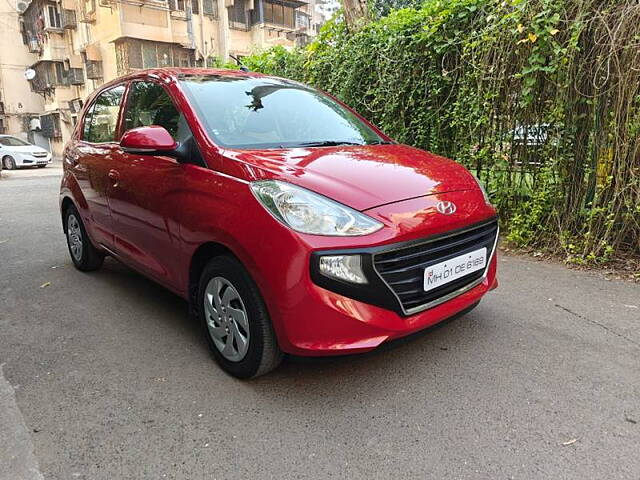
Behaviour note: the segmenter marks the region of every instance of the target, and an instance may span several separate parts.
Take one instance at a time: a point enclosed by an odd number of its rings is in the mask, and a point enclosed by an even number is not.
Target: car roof
[[[144,77],[166,79],[176,79],[180,76],[185,75],[209,75],[251,78],[268,78],[268,76],[257,72],[248,72],[240,70],[205,68],[187,68],[167,67],[165,68],[158,68],[138,70],[129,74],[118,77],[100,87],[100,91],[106,87],[122,83],[130,80],[144,78]]]

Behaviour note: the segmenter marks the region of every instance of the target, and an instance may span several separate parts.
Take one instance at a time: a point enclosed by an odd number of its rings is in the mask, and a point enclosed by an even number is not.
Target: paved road
[[[470,314],[396,348],[375,354],[324,361],[289,360],[275,373],[247,383],[225,376],[213,363],[196,324],[188,318],[185,302],[110,259],[99,273],[83,274],[72,269],[61,232],[56,198],[59,170],[15,172],[0,182],[0,418],[0,479],[139,479],[318,478],[551,479],[640,479],[640,286],[622,282],[609,282],[595,275],[513,257],[500,258],[501,287]]]

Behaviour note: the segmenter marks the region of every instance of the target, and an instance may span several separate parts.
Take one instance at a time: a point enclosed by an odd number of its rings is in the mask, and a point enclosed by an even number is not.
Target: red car
[[[97,270],[109,254],[188,300],[202,323],[216,361],[230,374],[243,378],[264,374],[278,365],[284,352],[300,355],[334,355],[372,350],[383,343],[416,332],[475,306],[485,293],[497,286],[495,253],[498,231],[496,212],[473,175],[457,163],[421,150],[398,144],[338,100],[302,84],[288,80],[237,71],[189,69],[160,69],[132,74],[104,85],[88,99],[65,153],[60,206],[71,259],[80,271]]]

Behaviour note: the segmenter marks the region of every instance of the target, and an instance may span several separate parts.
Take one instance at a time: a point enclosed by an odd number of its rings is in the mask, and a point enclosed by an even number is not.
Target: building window
[[[303,27],[301,28],[307,29],[311,28],[311,17],[307,13],[300,11],[296,11],[296,27]]]
[[[245,6],[245,0],[236,0],[233,6],[227,8],[228,14],[229,24],[230,28],[238,30],[249,30],[249,25],[247,12]]]
[[[55,73],[56,85],[65,86],[69,84],[68,73],[70,72],[64,68],[64,64],[61,62],[54,62]]]
[[[203,13],[206,15],[212,16],[213,18],[217,18],[217,1],[215,0],[202,0],[203,2]]]
[[[170,10],[175,11],[185,11],[185,0],[169,0],[169,6]]]
[[[199,14],[200,10],[199,5],[199,0],[193,0],[191,1],[191,5],[192,13],[195,14]]]
[[[62,136],[60,125],[60,119],[58,113],[52,113],[44,115],[40,116],[41,134],[47,138],[58,138]]]
[[[47,27],[61,29],[61,17],[57,5],[47,5]]]

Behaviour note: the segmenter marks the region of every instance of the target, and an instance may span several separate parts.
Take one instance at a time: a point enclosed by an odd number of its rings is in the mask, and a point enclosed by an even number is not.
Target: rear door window
[[[120,85],[103,92],[96,98],[85,120],[83,138],[85,140],[92,143],[100,143],[113,142],[117,140],[116,138],[120,106],[125,89],[125,85]]]

